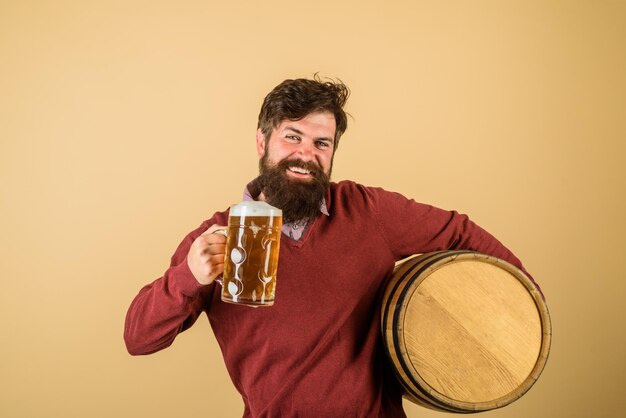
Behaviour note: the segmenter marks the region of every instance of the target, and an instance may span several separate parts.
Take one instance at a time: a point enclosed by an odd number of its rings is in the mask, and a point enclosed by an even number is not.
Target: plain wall
[[[339,76],[353,91],[346,109],[353,116],[335,158],[334,180],[348,179],[402,193],[419,201],[468,214],[518,255],[546,293],[553,324],[552,352],[543,375],[525,397],[505,408],[482,414],[486,417],[618,417],[624,409],[624,332],[626,273],[624,259],[626,154],[626,9],[624,1],[320,1],[309,3],[269,0],[260,2],[188,1],[4,1],[0,1],[0,253],[2,265],[0,371],[0,417],[241,417],[243,403],[230,382],[205,315],[167,350],[146,357],[130,357],[121,336],[127,307],[142,286],[161,276],[181,238],[212,214],[239,200],[245,184],[258,173],[254,142],[257,116],[264,95],[286,77]],[[408,417],[439,417],[447,415],[407,404]]]

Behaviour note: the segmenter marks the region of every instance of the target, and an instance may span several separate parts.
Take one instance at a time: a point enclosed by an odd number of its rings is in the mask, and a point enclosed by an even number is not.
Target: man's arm
[[[468,216],[454,211],[450,211],[419,203],[405,197],[400,194],[386,191],[382,189],[374,188],[368,190],[369,196],[378,212],[379,225],[382,232],[395,255],[400,259],[414,254],[453,249],[476,251],[502,259],[521,269],[534,281],[519,259],[495,237],[472,221]]]
[[[168,347],[179,333],[191,327],[205,307],[205,303],[209,300],[215,286],[210,284],[223,272],[225,236],[212,233],[220,227],[216,225],[209,226],[211,221],[207,221],[183,240],[172,257],[170,266],[163,276],[141,289],[131,304],[126,317],[124,337],[128,352],[133,355],[149,354]]]

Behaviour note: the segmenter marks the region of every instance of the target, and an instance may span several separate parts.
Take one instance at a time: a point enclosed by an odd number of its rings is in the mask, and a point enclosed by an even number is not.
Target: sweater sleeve
[[[163,349],[171,345],[177,335],[192,326],[205,307],[205,301],[209,299],[215,288],[215,284],[201,285],[195,278],[187,265],[187,255],[190,247],[194,240],[205,231],[214,222],[206,221],[200,227],[188,234],[180,244],[171,259],[170,266],[162,277],[142,288],[132,302],[127,313],[124,332],[124,338],[128,352],[133,355],[149,354]]]
[[[450,211],[419,203],[400,194],[383,190],[379,188],[369,188],[368,195],[374,208],[380,229],[392,252],[397,260],[416,254],[445,250],[470,250],[475,251],[502,259],[519,268],[534,282],[532,276],[527,272],[519,259],[497,239],[466,216],[455,211]]]

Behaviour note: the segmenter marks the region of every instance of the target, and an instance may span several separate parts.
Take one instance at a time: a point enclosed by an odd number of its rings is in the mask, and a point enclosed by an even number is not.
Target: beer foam
[[[230,216],[239,216],[243,217],[250,216],[271,216],[273,217],[282,216],[282,210],[272,206],[265,202],[261,201],[244,201],[234,205],[230,209]]]

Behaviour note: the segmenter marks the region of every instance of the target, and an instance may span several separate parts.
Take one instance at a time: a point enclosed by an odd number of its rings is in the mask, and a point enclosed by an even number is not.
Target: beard
[[[263,193],[267,202],[283,211],[283,222],[288,223],[301,220],[308,221],[320,214],[320,208],[330,182],[330,174],[324,173],[323,169],[313,162],[306,162],[298,159],[288,160],[283,160],[271,167],[268,163],[267,152],[260,161],[259,165],[260,173],[258,180],[259,188]],[[312,178],[303,180],[289,177],[286,173],[287,168],[295,166],[309,170]]]

